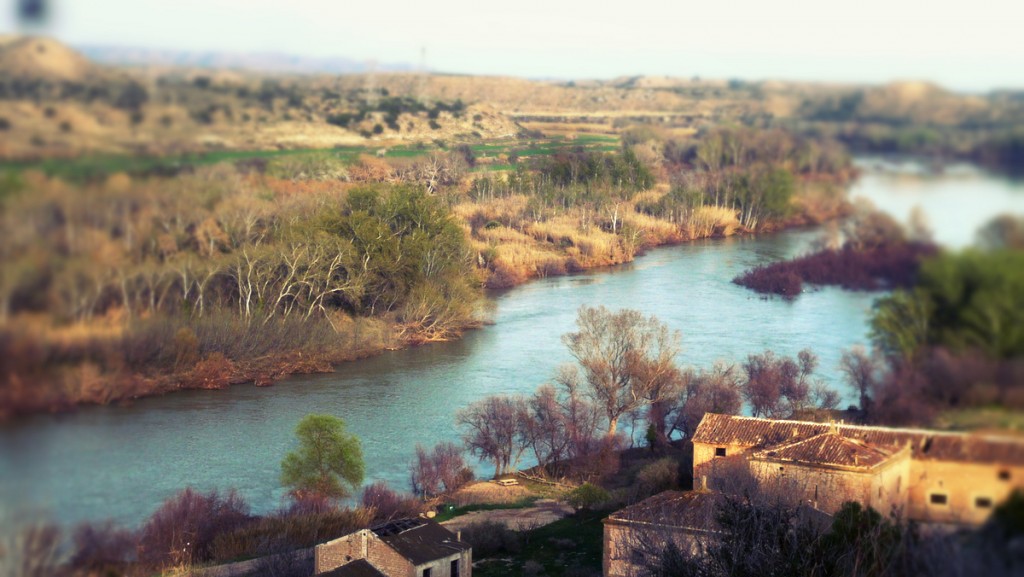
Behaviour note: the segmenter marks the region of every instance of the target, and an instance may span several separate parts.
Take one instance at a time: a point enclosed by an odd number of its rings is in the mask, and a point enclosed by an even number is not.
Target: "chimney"
[[[700,479],[700,490],[703,491],[708,491],[707,481],[707,477],[706,475],[702,475]]]
[[[361,558],[366,560],[368,553],[368,534],[369,530],[363,530],[361,533]]]
[[[457,530],[456,534],[457,538],[457,541],[462,541],[461,538],[461,530]]]

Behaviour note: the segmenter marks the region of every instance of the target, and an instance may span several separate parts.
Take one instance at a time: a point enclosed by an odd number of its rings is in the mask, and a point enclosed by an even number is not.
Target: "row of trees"
[[[646,420],[655,443],[663,443],[676,434],[691,435],[706,412],[737,414],[746,402],[755,416],[782,418],[814,409],[834,409],[839,403],[840,395],[812,377],[818,361],[810,350],[801,351],[795,360],[768,352],[751,355],[740,366],[720,363],[708,370],[680,369],[676,362],[681,336],[656,319],[632,310],[613,312],[603,308],[580,308],[576,331],[564,335],[563,340],[578,364],[561,367],[553,385],[542,385],[532,396],[510,395],[489,396],[458,412],[456,421],[462,431],[466,448],[483,461],[493,461],[496,476],[513,470],[527,452],[544,468],[559,462],[586,462],[587,458],[614,445],[621,419]],[[595,432],[604,429],[603,439]]]
[[[201,317],[211,308],[234,310],[246,323],[295,314],[307,318],[335,308],[352,314],[372,315],[407,310],[411,322],[426,326],[431,310],[466,320],[475,297],[468,272],[473,269],[462,231],[449,215],[446,206],[412,185],[355,189],[345,197],[334,192],[303,199],[274,197],[253,180],[220,176],[211,181],[187,178],[182,182],[146,183],[137,189],[128,181],[77,192],[54,184],[42,193],[4,198],[2,217],[9,237],[2,250],[3,283],[0,287],[0,317],[26,311],[45,311],[57,321],[85,321],[116,307],[129,316],[187,313]],[[431,327],[443,334],[451,325]],[[444,311],[446,304],[460,310]]]

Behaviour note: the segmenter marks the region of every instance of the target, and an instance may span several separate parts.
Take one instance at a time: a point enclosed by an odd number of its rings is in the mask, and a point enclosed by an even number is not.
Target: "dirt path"
[[[475,511],[441,523],[452,531],[460,530],[470,524],[485,521],[492,521],[501,523],[514,530],[521,530],[546,525],[561,519],[573,512],[572,508],[564,504],[551,499],[543,499],[536,502],[534,506],[528,508]]]

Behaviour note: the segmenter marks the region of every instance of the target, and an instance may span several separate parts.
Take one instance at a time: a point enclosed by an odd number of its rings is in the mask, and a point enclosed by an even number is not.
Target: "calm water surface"
[[[293,377],[267,389],[240,385],[224,391],[195,391],[139,401],[132,406],[88,408],[67,415],[34,417],[0,426],[0,503],[5,509],[42,511],[64,523],[110,518],[134,526],[177,490],[189,485],[202,489],[236,487],[258,513],[279,507],[284,493],[278,482],[280,460],[293,444],[293,427],[305,413],[324,412],[341,416],[362,440],[367,467],[367,482],[381,479],[404,489],[415,444],[457,439],[452,413],[488,394],[528,392],[550,379],[558,365],[570,360],[559,336],[573,329],[576,310],[582,305],[635,308],[655,315],[683,334],[683,363],[706,367],[717,359],[739,360],[767,348],[789,356],[808,346],[820,354],[820,377],[841,389],[837,365],[842,348],[866,342],[868,314],[875,295],[827,289],[804,294],[794,302],[762,298],[729,282],[734,276],[752,266],[804,253],[818,233],[807,229],[768,236],[703,241],[654,251],[630,265],[576,276],[535,281],[495,297],[494,325],[471,333],[460,341],[397,351],[342,366],[333,374]],[[957,247],[969,244],[978,225],[999,212],[1024,213],[1024,187],[973,170],[958,169],[939,176],[911,175],[888,164],[886,172],[868,172],[853,191],[903,219],[917,203],[924,207],[940,240]]]

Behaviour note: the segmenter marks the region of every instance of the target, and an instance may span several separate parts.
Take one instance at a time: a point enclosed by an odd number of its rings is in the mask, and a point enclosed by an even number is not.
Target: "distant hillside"
[[[319,58],[267,52],[261,53],[242,53],[211,51],[188,51],[116,46],[98,46],[90,45],[78,47],[84,54],[94,61],[117,66],[146,66],[151,65],[189,68],[226,69],[242,70],[267,73],[323,73],[344,74],[368,71],[368,63],[344,57]],[[392,71],[406,71],[414,69],[411,65],[403,63],[385,63],[374,66],[377,70]]]
[[[34,80],[50,82],[66,82],[83,83],[103,75],[102,69],[94,64],[87,58],[73,49],[53,39],[41,37],[6,37],[0,43],[0,76],[21,80]]]

